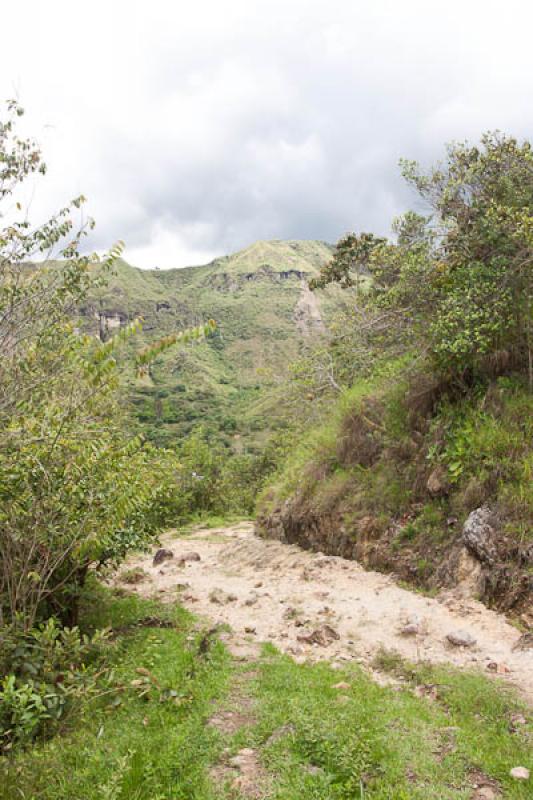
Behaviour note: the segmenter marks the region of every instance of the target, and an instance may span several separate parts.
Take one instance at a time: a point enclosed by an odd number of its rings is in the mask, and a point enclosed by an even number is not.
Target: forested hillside
[[[334,290],[319,298],[309,290],[308,283],[331,257],[332,247],[324,243],[308,241],[280,242],[257,242],[239,253],[218,259],[204,266],[170,270],[138,270],[119,259],[106,288],[92,293],[81,309],[84,327],[107,338],[134,318],[143,318],[141,340],[148,341],[168,334],[180,327],[194,326],[209,318],[216,320],[217,329],[206,345],[168,353],[157,359],[143,378],[128,383],[128,391],[140,429],[152,440],[160,444],[174,444],[199,425],[235,450],[250,449],[255,452],[273,430],[287,423],[276,391],[287,379],[291,365],[316,336],[322,334],[331,318],[339,292]]]

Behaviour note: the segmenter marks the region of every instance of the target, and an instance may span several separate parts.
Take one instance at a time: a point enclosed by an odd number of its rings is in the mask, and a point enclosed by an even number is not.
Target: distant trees
[[[530,143],[499,134],[485,134],[478,146],[455,144],[448,147],[445,162],[424,173],[416,162],[402,161],[403,175],[416,189],[427,205],[427,218],[410,212],[395,223],[397,242],[389,242],[368,234],[351,234],[341,239],[330,263],[325,266],[312,288],[324,286],[333,281],[348,287],[360,282],[361,270],[372,278],[358,303],[378,320],[387,314],[387,320],[406,340],[406,345],[428,354],[436,369],[458,378],[487,369],[510,366],[527,370],[533,388],[533,156]]]

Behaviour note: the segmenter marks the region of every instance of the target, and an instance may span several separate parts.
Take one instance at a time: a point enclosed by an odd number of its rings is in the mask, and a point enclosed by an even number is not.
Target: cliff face
[[[277,425],[279,408],[269,392],[279,383],[310,337],[322,335],[334,309],[339,290],[314,295],[307,289],[307,282],[331,256],[332,246],[317,241],[258,242],[235,254],[220,258],[207,265],[165,271],[136,269],[122,261],[118,263],[115,275],[106,289],[95,294],[82,310],[85,327],[105,338],[131,319],[141,316],[144,320],[143,339],[147,340],[214,318],[218,327],[215,336],[200,346],[166,354],[153,366],[149,378],[140,383],[129,378],[129,392],[137,410],[137,418],[150,437],[167,443],[186,434],[199,423],[206,423],[226,436],[229,444],[259,444],[268,430]]]

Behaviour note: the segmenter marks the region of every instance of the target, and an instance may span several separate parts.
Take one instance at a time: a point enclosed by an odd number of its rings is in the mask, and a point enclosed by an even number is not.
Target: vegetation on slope
[[[529,144],[487,134],[479,147],[451,146],[445,162],[424,175],[415,164],[405,164],[405,174],[429,205],[429,217],[409,213],[395,224],[398,239],[394,243],[368,234],[350,234],[340,241],[332,260],[312,282],[316,289],[333,282],[358,289],[353,325],[333,336],[330,360],[341,376],[352,353],[356,368],[347,371],[349,383],[331,409],[323,405],[325,422],[310,434],[260,503],[262,531],[305,545],[347,554],[430,587],[458,580],[462,524],[471,511],[486,505],[492,515],[490,536],[474,555],[482,568],[476,587],[482,597],[505,608],[530,609],[533,595],[532,392],[533,269],[532,261],[533,158]]]
[[[96,332],[103,320],[103,334],[133,318],[142,317],[144,321],[142,337],[148,341],[183,326],[191,326],[211,317],[217,321],[217,330],[206,346],[166,354],[154,362],[146,379],[128,382],[127,389],[139,428],[151,440],[159,444],[174,444],[200,424],[216,439],[238,452],[244,449],[258,452],[269,432],[287,425],[275,391],[287,376],[289,365],[299,356],[303,341],[312,338],[320,324],[301,300],[309,280],[331,256],[331,247],[321,242],[259,242],[236,254],[218,259],[206,266],[164,271],[134,269],[121,260],[107,286],[94,294],[82,307],[85,326]],[[325,320],[330,319],[336,295],[334,290],[317,303]]]

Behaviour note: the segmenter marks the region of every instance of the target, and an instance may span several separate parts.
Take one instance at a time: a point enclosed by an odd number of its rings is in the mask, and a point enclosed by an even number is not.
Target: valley
[[[324,333],[339,299],[339,290],[332,289],[318,298],[306,286],[332,254],[332,247],[320,241],[257,242],[239,253],[217,259],[209,265],[171,270],[139,270],[119,259],[109,283],[104,290],[94,293],[81,308],[83,327],[108,339],[122,325],[141,316],[144,322],[140,342],[147,342],[185,327],[191,327],[213,318],[217,324],[216,333],[201,345],[164,354],[151,365],[148,376],[141,380],[127,379],[127,390],[134,407],[134,418],[148,438],[160,445],[173,444],[201,423],[232,449],[257,451],[271,432],[287,424],[286,412],[279,400],[291,366],[307,342]]]

